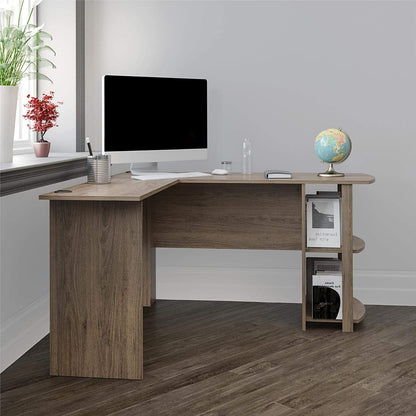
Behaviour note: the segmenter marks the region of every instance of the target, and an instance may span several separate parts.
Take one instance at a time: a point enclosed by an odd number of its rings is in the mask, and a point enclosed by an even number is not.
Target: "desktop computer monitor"
[[[103,83],[103,153],[111,155],[112,163],[133,163],[196,160],[207,159],[207,80],[201,79],[169,78],[134,76],[104,75]]]

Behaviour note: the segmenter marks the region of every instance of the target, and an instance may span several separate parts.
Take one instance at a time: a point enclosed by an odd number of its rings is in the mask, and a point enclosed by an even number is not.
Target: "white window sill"
[[[15,156],[24,154],[27,155],[34,155],[33,147],[25,147],[21,146],[23,147],[14,147],[13,150],[13,155]]]
[[[87,175],[87,157],[88,153],[81,152],[72,154],[58,153],[52,153],[46,158],[38,158],[33,154],[28,154],[14,155],[12,163],[0,163],[0,169],[1,178],[0,185],[0,196],[7,195],[63,181],[80,177]]]

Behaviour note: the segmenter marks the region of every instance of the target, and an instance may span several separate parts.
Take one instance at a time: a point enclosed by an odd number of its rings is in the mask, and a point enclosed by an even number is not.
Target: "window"
[[[27,95],[36,96],[37,94],[37,84],[36,79],[31,79],[25,78],[20,81],[19,88],[16,116],[14,143],[13,147],[15,154],[22,153],[27,153],[33,150],[31,143],[36,140],[36,132],[34,132],[27,127],[28,121],[23,118],[23,114],[27,111],[24,105],[27,101]]]
[[[24,105],[27,101],[27,95],[29,94],[33,96],[37,96],[37,80],[24,77],[19,84],[18,100],[17,105],[14,142],[13,148],[15,154],[22,153],[27,153],[33,151],[31,143],[36,140],[36,133],[31,130],[27,127],[27,121],[22,117],[26,112]],[[16,24],[20,5],[20,1],[12,0],[0,0],[0,7],[14,11],[14,18],[13,20]],[[26,22],[30,12],[32,1],[26,0],[23,3],[21,21]],[[36,9],[31,17],[31,23],[36,24]]]

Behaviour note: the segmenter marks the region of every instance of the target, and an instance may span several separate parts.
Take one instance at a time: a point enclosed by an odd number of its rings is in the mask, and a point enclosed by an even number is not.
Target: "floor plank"
[[[36,415],[73,416],[99,415],[126,416],[132,415],[151,416],[211,416],[256,415],[261,416],[336,415],[345,416],[416,415],[416,307],[367,306],[367,318],[355,328],[355,333],[342,333],[340,324],[309,324],[306,333],[301,330],[301,306],[294,304],[275,304],[231,302],[173,301],[157,301],[153,308],[144,308],[144,381],[135,381],[49,376],[49,341],[47,336],[1,374],[1,415],[12,416]]]

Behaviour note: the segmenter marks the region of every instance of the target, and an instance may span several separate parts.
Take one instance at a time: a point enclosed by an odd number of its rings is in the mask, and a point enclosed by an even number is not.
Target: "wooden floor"
[[[245,416],[314,415],[347,416],[416,415],[416,307],[367,306],[367,318],[356,327],[354,333],[342,333],[339,325],[308,325],[308,331],[301,332],[301,305],[227,302],[159,301],[150,309],[145,309],[144,381],[133,381],[62,377],[50,377],[48,359],[49,349],[47,336],[2,374],[2,416],[25,415],[119,415],[161,416],[166,415]]]

